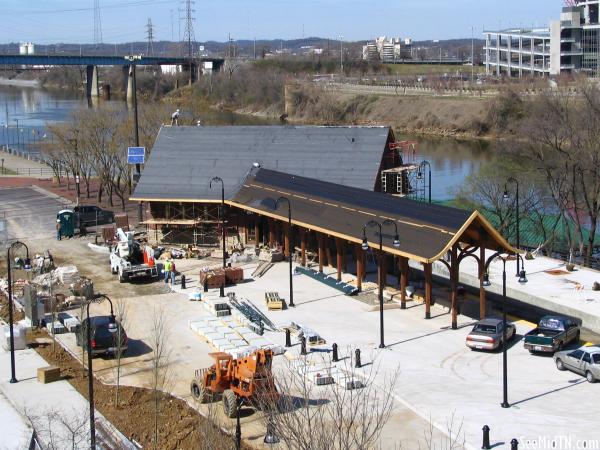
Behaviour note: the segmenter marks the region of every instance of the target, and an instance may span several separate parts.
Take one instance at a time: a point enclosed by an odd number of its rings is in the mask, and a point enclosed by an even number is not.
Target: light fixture
[[[486,271],[483,276],[483,280],[482,284],[484,287],[488,287],[491,286],[491,283],[489,279],[489,275]]]
[[[420,180],[423,178],[423,173],[419,170],[417,173],[417,179]]]
[[[25,258],[24,261],[23,269],[26,271],[31,271],[32,269],[31,262],[30,258]]]
[[[395,248],[399,248],[400,246],[400,242],[399,235],[396,234],[394,238],[393,245]]]
[[[261,166],[261,164],[257,162],[254,162],[253,165],[254,168],[260,168]]]
[[[361,245],[362,249],[363,250],[365,251],[369,249],[368,241],[367,240],[366,236],[363,237],[362,246]]]
[[[108,329],[110,333],[115,333],[117,330],[116,318],[115,318],[114,314],[111,314],[109,317]]]
[[[528,282],[528,280],[526,276],[526,273],[524,269],[520,269],[522,270],[519,273],[519,277],[518,282],[522,284],[524,284]]]
[[[505,189],[503,193],[503,200],[505,200],[505,201],[509,199],[509,194],[506,188]]]
[[[264,440],[263,442],[268,445],[272,445],[277,444],[281,441],[280,440],[273,430],[272,424],[269,420],[269,422],[267,426],[267,431],[265,435]]]

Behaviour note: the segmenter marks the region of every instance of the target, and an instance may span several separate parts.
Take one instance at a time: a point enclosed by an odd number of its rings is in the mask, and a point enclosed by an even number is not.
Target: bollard
[[[301,355],[305,355],[307,354],[306,345],[306,339],[303,335],[301,338]]]
[[[286,328],[285,331],[285,347],[287,348],[291,347],[291,333],[289,328]]]
[[[186,279],[185,275],[182,274],[181,277],[181,288],[182,290],[186,289]]]
[[[484,425],[482,429],[483,433],[483,438],[482,449],[486,449],[487,450],[491,449],[490,443],[490,439],[489,435],[490,429],[488,425]]]
[[[356,349],[355,352],[355,366],[356,368],[360,368],[362,367],[361,358],[361,353],[360,349]]]
[[[203,288],[204,286],[204,292],[208,292],[208,282],[209,281],[205,280],[204,284]]]
[[[335,343],[333,343],[332,347],[333,357],[332,359],[334,363],[339,361],[338,352],[338,345]]]
[[[513,438],[511,441],[511,450],[518,450],[518,445],[519,443],[516,438]]]

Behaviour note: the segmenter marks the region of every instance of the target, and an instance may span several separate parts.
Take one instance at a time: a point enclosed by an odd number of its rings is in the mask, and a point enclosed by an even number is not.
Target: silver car
[[[558,369],[562,371],[567,370],[577,373],[586,377],[588,382],[593,383],[600,379],[600,346],[585,346],[575,350],[560,351],[554,354],[555,363]]]
[[[501,346],[503,338],[503,320],[498,318],[488,318],[478,321],[466,338],[466,346],[474,350],[494,350]],[[507,341],[510,341],[516,335],[516,329],[514,325],[508,322],[506,331],[507,335]]]

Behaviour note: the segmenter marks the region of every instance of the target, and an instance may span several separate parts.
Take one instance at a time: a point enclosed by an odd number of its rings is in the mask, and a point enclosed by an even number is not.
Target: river
[[[86,106],[86,99],[76,93],[60,91],[50,91],[35,87],[5,86],[0,85],[0,122],[2,129],[0,136],[0,144],[9,146],[23,152],[39,153],[39,143],[52,138],[45,130],[46,124],[66,121],[74,111]],[[469,174],[480,169],[481,165],[492,158],[486,142],[470,141],[459,141],[447,138],[431,138],[402,135],[398,135],[397,139],[418,141],[414,157],[415,161],[427,160],[431,163],[432,177],[432,199],[437,200],[446,200],[454,197],[454,192]],[[203,112],[200,117],[205,125],[228,125],[271,124],[275,122],[248,116],[211,110]]]

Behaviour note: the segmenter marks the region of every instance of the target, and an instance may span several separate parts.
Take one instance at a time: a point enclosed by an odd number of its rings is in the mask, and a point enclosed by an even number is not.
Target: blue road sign
[[[145,147],[128,147],[128,151],[127,156],[128,164],[145,164]]]

